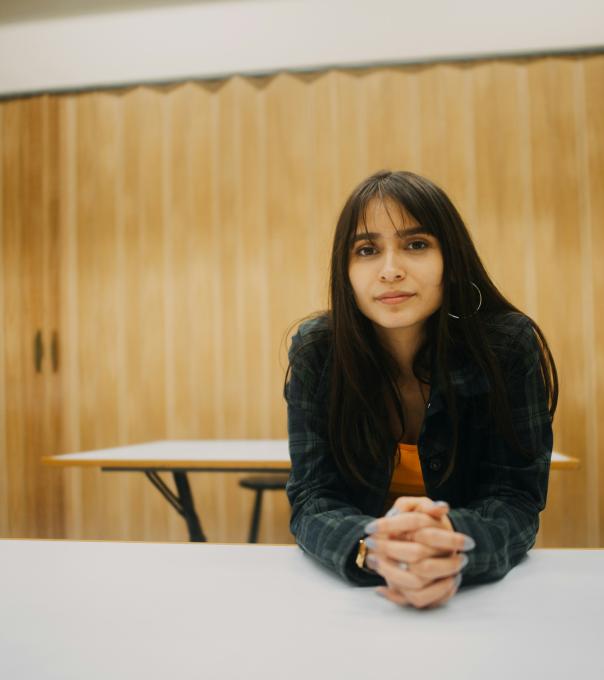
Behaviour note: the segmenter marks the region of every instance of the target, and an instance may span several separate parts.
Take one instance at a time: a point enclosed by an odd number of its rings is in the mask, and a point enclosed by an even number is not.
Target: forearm
[[[455,531],[471,536],[476,542],[475,549],[467,553],[469,561],[463,572],[463,584],[467,585],[487,582],[500,579],[519,562],[534,544],[539,526],[539,513],[513,504],[509,501],[496,498],[490,498],[471,506],[450,510],[448,515]]]
[[[293,504],[290,528],[299,546],[307,553],[348,582],[357,585],[384,585],[384,579],[378,575],[366,572],[358,568],[355,563],[359,540],[365,536],[364,526],[376,518],[362,513],[358,508],[327,498],[317,497],[302,504],[298,503]]]

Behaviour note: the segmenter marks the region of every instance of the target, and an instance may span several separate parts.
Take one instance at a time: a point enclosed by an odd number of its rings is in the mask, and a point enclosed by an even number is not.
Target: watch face
[[[367,547],[364,541],[364,539],[360,539],[359,546],[357,554],[356,563],[360,568],[364,568],[365,564],[365,559],[367,551]]]

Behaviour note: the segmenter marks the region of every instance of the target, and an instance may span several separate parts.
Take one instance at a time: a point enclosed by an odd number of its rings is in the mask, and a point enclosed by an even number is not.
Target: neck
[[[376,334],[387,350],[393,355],[397,362],[399,369],[398,383],[403,385],[416,381],[412,368],[414,359],[425,338],[423,326],[415,326],[391,329],[375,326]]]

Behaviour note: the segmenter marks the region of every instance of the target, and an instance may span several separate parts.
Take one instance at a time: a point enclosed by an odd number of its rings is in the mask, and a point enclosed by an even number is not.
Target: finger
[[[435,601],[428,606],[428,608],[433,608],[441,605],[447,602],[455,596],[459,589],[459,585],[453,585],[449,591],[440,599]]]
[[[373,554],[369,554],[366,559],[366,564],[374,571],[378,573],[392,586],[402,591],[423,589],[428,581],[422,577],[408,570],[408,565],[404,562],[396,562],[386,557],[380,556]]]
[[[406,512],[395,516],[379,518],[366,525],[364,529],[367,534],[379,533],[396,534],[412,531],[428,527],[437,527],[440,525],[439,521],[429,516],[423,512]]]
[[[447,516],[450,509],[448,506],[432,506],[434,507],[424,510],[423,512],[436,519],[440,519]]]
[[[455,530],[448,516],[448,513],[450,509],[449,505],[443,501],[439,501],[431,506],[427,503],[423,504],[418,504],[414,512],[423,512],[429,516],[439,521],[443,528],[445,528],[450,531],[454,531]],[[394,516],[400,513],[395,504],[384,516],[389,517]]]
[[[377,532],[372,532],[370,535],[371,538],[376,538],[378,539],[389,540],[412,541],[414,533],[412,530],[408,532],[395,533]]]
[[[427,608],[431,609],[446,603],[455,596],[459,589],[461,581],[454,579],[453,584],[449,590],[444,594],[442,598],[433,601]]]
[[[394,603],[399,605],[403,605],[407,604],[407,600],[405,596],[399,591],[393,588],[387,587],[380,587],[376,589],[376,592],[386,599],[387,599]]]
[[[410,537],[412,541],[443,551],[461,551],[463,552],[471,550],[475,547],[475,543],[472,538],[464,534],[457,532],[435,527],[425,527],[414,532]]]
[[[394,502],[392,508],[396,508],[400,512],[410,512],[419,510],[423,511],[430,508],[440,506],[435,506],[435,502],[431,499],[427,497],[413,496],[400,496]]]
[[[440,517],[445,514],[450,510],[448,503],[441,501],[436,502],[427,497],[407,497],[403,496],[396,499],[392,507],[386,515],[388,517],[393,515],[400,514],[404,512],[414,512],[421,511],[435,517]]]
[[[468,557],[464,554],[455,554],[448,557],[428,558],[416,563],[409,563],[409,570],[427,580],[434,580],[450,576],[455,576],[468,564]]]
[[[448,577],[432,582],[421,590],[409,591],[403,590],[404,595],[412,606],[423,609],[431,605],[435,606],[441,600],[450,597],[457,584],[454,577]]]
[[[365,542],[369,550],[369,554],[376,554],[379,556],[386,557],[398,562],[403,561],[410,563],[415,563],[428,558],[443,554],[440,550],[417,542],[398,540],[392,540],[387,537],[378,538],[375,534],[365,540]],[[449,556],[450,552],[443,553]]]

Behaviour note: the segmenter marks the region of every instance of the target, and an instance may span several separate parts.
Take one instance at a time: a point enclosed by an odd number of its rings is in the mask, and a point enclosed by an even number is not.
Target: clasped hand
[[[369,549],[366,560],[367,566],[381,575],[389,586],[376,589],[379,594],[399,605],[410,605],[417,608],[430,608],[443,604],[455,595],[461,581],[461,571],[469,559],[459,552],[472,549],[475,544],[471,538],[455,531],[447,515],[448,505],[438,505],[426,497],[399,497],[386,516],[370,523],[366,528],[366,532],[372,535],[365,541]]]

